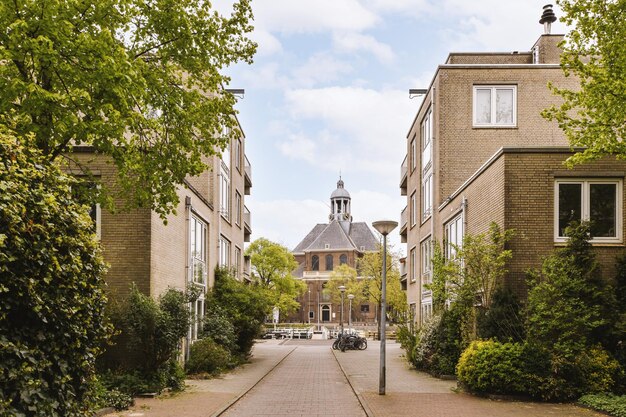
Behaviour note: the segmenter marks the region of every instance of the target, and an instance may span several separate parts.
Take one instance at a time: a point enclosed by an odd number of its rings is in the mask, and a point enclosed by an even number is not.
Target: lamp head
[[[355,298],[356,297],[352,294],[350,294],[346,297],[351,300]]]
[[[341,293],[344,293],[346,289],[346,287],[342,285],[337,288],[339,289]]]
[[[384,236],[388,235],[390,232],[398,226],[398,222],[389,220],[380,220],[382,221],[377,221],[372,223],[372,225],[378,232]]]

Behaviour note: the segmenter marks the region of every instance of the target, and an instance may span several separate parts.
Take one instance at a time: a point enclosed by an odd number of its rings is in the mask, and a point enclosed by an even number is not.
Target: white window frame
[[[428,284],[432,282],[432,240],[430,236],[420,243],[420,260],[421,270],[422,284]]]
[[[223,167],[220,173],[220,213],[222,217],[228,221],[230,221],[231,197],[230,178],[228,170]]]
[[[432,316],[433,310],[432,299],[430,298],[428,299],[423,299],[421,302],[421,310],[420,315],[421,323],[423,324]]]
[[[242,212],[242,199],[241,195],[237,190],[235,193],[235,223],[239,226],[241,226]]]
[[[433,192],[433,188],[432,183],[433,177],[431,171],[424,176],[422,184],[422,219],[423,221],[427,219],[431,216],[432,212],[432,206],[433,200],[432,196]]]
[[[189,225],[189,248],[190,253],[189,274],[189,282],[206,288],[207,280],[207,273],[208,269],[207,264],[208,253],[207,248],[207,244],[208,228],[206,223],[194,215],[191,215]],[[197,272],[196,268],[200,266],[201,268],[200,274],[201,280],[197,281]],[[199,246],[200,245],[199,249],[193,250]],[[199,235],[198,232],[198,228],[200,228]]]
[[[421,145],[421,161],[422,173],[426,172],[430,167],[432,163],[432,108],[429,108],[424,117],[422,122],[421,129],[422,134]]]
[[[241,277],[241,270],[240,272],[241,264],[241,252],[242,254],[241,248],[239,248],[236,244],[235,247],[235,267],[236,275],[238,279]]]
[[[447,222],[446,223],[444,228],[445,232],[445,255],[446,259],[456,259],[457,250],[462,248],[464,232],[463,213],[460,213]]]
[[[411,195],[410,202],[411,202],[410,211],[411,223],[411,227],[414,227],[417,223],[418,214],[417,213],[417,195],[415,190]]]
[[[231,263],[230,254],[230,248],[231,242],[223,236],[220,236],[220,259],[219,259],[221,268],[222,267],[230,267]]]
[[[517,85],[473,85],[473,110],[472,114],[474,127],[517,127]],[[496,92],[499,90],[512,90],[512,123],[496,123]],[[477,90],[491,90],[491,123],[477,123]]]
[[[241,154],[242,144],[240,139],[236,139],[235,142],[235,165],[238,171],[241,173],[241,165],[242,165],[241,161],[242,159]]]
[[[416,258],[417,249],[415,245],[410,251],[410,259],[409,257],[410,265],[409,271],[410,277],[410,282],[414,283],[415,282],[417,281],[417,256]]]
[[[410,144],[410,151],[411,153],[410,158],[411,172],[412,172],[416,169],[417,165],[417,145],[416,141],[417,141],[416,135],[414,135],[412,140]]]
[[[566,236],[559,236],[559,184],[580,184],[582,193],[581,204],[582,204],[581,211],[582,220],[590,220],[590,184],[611,184],[616,186],[616,237],[593,237],[589,242],[596,243],[623,243],[623,180],[612,178],[563,178],[561,179],[555,179],[554,192],[554,241],[559,243],[568,241]]]

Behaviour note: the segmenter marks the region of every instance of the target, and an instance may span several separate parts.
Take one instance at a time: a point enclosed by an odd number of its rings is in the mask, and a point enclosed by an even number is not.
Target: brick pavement
[[[349,384],[332,355],[330,341],[294,341],[286,342],[286,345],[295,345],[297,349],[291,354],[260,383],[224,414],[225,417],[242,416],[323,416],[362,417],[366,416]]]
[[[110,413],[106,417],[207,417],[218,413],[250,389],[257,383],[294,349],[294,346],[287,346],[276,340],[260,341],[255,345],[250,363],[246,364],[232,372],[211,380],[186,380],[187,388],[184,392],[150,399],[137,399],[134,407],[127,411]]]
[[[456,383],[452,381],[445,381],[434,378],[424,373],[413,370],[402,356],[403,352],[397,342],[387,343],[387,361],[386,396],[378,395],[379,373],[379,342],[368,341],[368,349],[364,351],[333,351],[369,416],[455,417],[459,416],[468,417],[542,417],[546,416],[563,417],[594,417],[603,415],[568,404],[554,404],[492,400],[455,392]]]

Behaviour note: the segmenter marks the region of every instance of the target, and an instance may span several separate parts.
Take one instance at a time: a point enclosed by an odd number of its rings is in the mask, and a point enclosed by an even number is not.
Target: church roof
[[[337,183],[337,189],[332,192],[331,195],[331,199],[338,198],[350,198],[350,195],[348,191],[344,188],[344,184],[343,180],[339,179]]]
[[[340,249],[364,251],[377,251],[379,243],[367,224],[363,222],[349,223],[349,233],[346,232],[338,221],[334,220],[328,224],[317,224],[297,246],[293,251],[295,253],[301,253],[313,251],[334,250]]]

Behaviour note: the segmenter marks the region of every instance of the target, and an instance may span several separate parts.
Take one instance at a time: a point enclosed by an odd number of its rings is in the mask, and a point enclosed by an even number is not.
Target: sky
[[[368,222],[386,219],[400,221],[400,213],[408,202],[399,189],[401,164],[406,154],[406,136],[421,102],[421,98],[409,99],[409,88],[427,88],[439,64],[443,63],[450,52],[496,52],[529,51],[544,29],[538,22],[546,1],[509,0],[252,0],[255,31],[249,36],[259,45],[253,64],[238,64],[228,69],[231,82],[228,88],[244,88],[246,96],[237,103],[238,116],[246,137],[246,154],[252,165],[252,194],[244,200],[252,215],[252,240],[264,237],[293,249],[316,224],[328,222],[330,195],[335,189],[340,174],[352,198],[353,221]],[[398,250],[405,251],[396,229],[388,239]],[[222,12],[228,10],[232,2],[219,0],[213,4]],[[551,33],[564,33],[565,26],[556,21]],[[554,11],[560,17],[560,11],[555,4]]]

